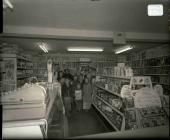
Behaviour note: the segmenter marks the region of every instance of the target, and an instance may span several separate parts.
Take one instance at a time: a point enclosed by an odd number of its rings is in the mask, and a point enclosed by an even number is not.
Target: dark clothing
[[[81,100],[75,100],[76,105],[76,109],[77,111],[81,111],[83,107],[83,101]]]
[[[92,87],[90,83],[86,84],[84,84],[83,87],[83,109],[90,109],[92,101]]]
[[[65,97],[73,97],[73,93],[74,95],[73,90],[72,86],[67,87],[66,84],[63,84],[62,89],[62,96]]]
[[[71,108],[72,104],[71,106],[73,99],[73,94],[72,87],[71,86],[67,87],[66,84],[63,84],[62,89],[62,95],[64,103],[66,114],[68,116],[69,116],[71,111]]]
[[[69,116],[71,111],[71,104],[72,100],[71,97],[64,97],[64,103],[66,116]]]
[[[68,79],[73,80],[73,75],[72,75],[69,73],[65,73],[64,72],[63,77]]]

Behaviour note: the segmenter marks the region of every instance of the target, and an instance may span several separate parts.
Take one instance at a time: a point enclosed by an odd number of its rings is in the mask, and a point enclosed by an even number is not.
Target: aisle
[[[83,112],[85,111],[79,112],[73,112],[70,118],[68,118],[69,135],[69,137],[79,136],[93,134],[108,132],[107,128],[106,127],[102,121],[97,115],[94,109],[93,108],[88,112]]]

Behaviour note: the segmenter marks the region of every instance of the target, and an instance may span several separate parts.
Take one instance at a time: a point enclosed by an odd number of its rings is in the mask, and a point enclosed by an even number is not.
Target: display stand
[[[95,92],[93,96],[93,105],[98,112],[102,115],[113,128],[113,130],[117,131],[121,131],[125,130],[125,118],[124,114],[119,106],[121,106],[122,100],[120,93],[118,89],[113,91],[107,87],[110,85],[106,82],[109,85],[105,85],[105,83],[103,83],[103,79],[102,82],[98,79],[99,81],[96,82],[95,87]],[[129,83],[130,81],[130,79],[125,77],[118,77],[102,75],[101,78],[112,80],[112,81],[116,79],[117,80],[122,84],[125,83]],[[105,82],[105,79],[104,81]]]
[[[116,81],[124,81],[124,85],[129,87],[130,91],[129,93],[131,97],[129,97],[123,96],[122,92],[120,95],[118,88],[117,89],[116,87],[117,91],[115,91],[115,87],[110,86],[107,80],[107,76],[102,76],[102,80],[98,79],[97,80],[95,88],[95,91],[93,95],[93,105],[95,108],[105,119],[113,128],[113,130],[119,131],[128,130],[133,130],[141,128],[152,127],[163,126],[168,124],[168,120],[164,110],[162,110],[160,97],[155,93],[154,93],[151,80],[149,76],[143,76],[131,77],[131,79],[114,77],[109,76],[114,81],[116,78]],[[144,94],[143,92],[149,92],[149,94],[146,94],[147,98],[142,94]],[[142,89],[143,85],[146,89],[146,90],[141,91]],[[142,97],[137,97],[140,95],[138,92],[141,92],[141,96]],[[145,101],[138,101],[139,99],[143,100]],[[119,109],[119,105],[123,107]],[[118,104],[122,102],[122,105]],[[112,83],[112,84],[117,86],[118,87],[117,85]],[[128,86],[127,82],[129,82]],[[123,82],[121,85],[123,86]],[[124,91],[125,93],[128,91]]]

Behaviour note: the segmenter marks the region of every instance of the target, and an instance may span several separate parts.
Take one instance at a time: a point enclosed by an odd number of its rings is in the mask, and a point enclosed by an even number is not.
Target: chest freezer
[[[49,100],[48,96],[44,87],[36,84],[27,84],[24,86],[14,91],[10,92],[3,93],[3,95],[1,95],[1,103],[3,106],[3,121],[25,120],[32,119],[37,119],[44,118]]]

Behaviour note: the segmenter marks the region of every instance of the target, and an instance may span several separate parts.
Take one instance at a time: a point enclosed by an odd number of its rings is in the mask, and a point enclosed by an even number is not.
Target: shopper
[[[62,95],[64,103],[65,108],[66,116],[70,117],[71,113],[70,115],[71,111],[71,108],[72,96],[71,97],[72,93],[71,94],[72,90],[70,85],[70,81],[67,77],[65,80],[65,82],[62,87]]]
[[[78,82],[75,90],[75,101],[76,105],[76,109],[79,113],[82,109],[82,93],[81,84],[79,83]]]
[[[59,78],[58,76],[57,81],[61,84],[61,88],[63,86],[65,82],[65,78],[63,77]]]
[[[70,79],[68,80],[73,80],[73,75],[71,74],[69,69],[65,69],[64,72],[63,77]]]
[[[63,77],[63,71],[59,71],[58,73],[58,77],[57,78],[59,79]]]
[[[76,87],[79,81],[78,82],[78,78],[77,75],[74,75],[72,85],[73,89],[75,90]]]
[[[83,88],[83,80],[84,82],[83,75],[81,73],[78,77],[78,81],[81,85],[81,88]]]
[[[84,79],[83,90],[83,109],[87,111],[91,108],[92,98],[92,87],[90,83],[88,78],[87,77]]]
[[[91,79],[92,93],[93,95],[95,91],[95,89],[94,91],[95,87],[95,80],[96,80],[95,76],[92,76]]]
[[[56,71],[55,73],[54,71],[53,82],[57,82],[58,81],[57,78],[58,80],[58,75]]]

